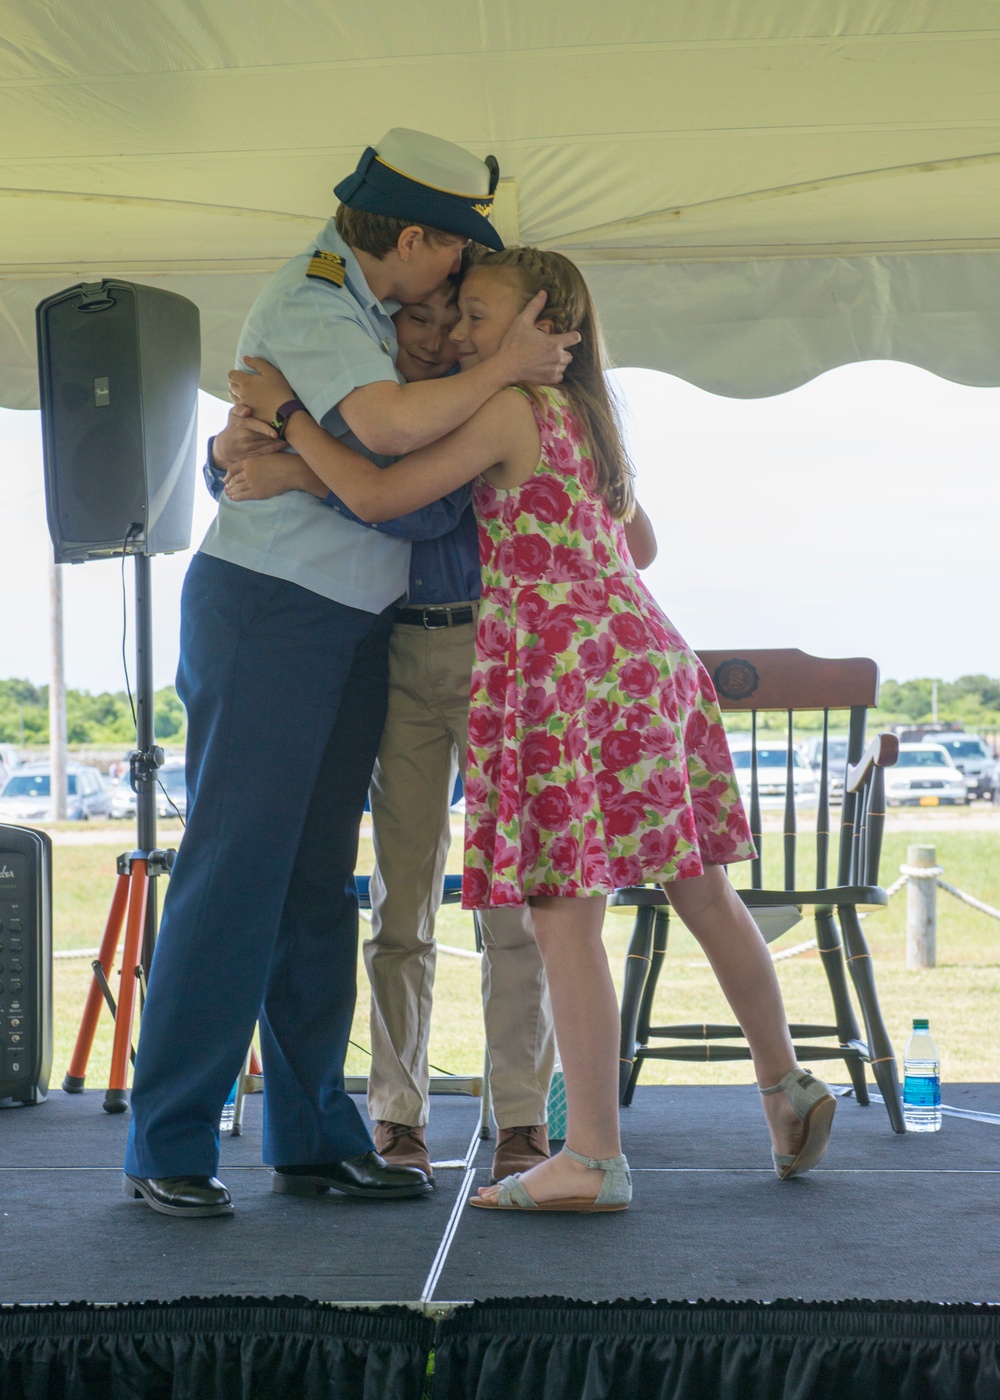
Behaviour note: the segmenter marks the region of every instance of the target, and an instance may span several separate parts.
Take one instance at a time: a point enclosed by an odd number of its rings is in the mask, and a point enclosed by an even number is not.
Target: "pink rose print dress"
[[[466,909],[522,904],[528,895],[584,896],[610,893],[618,886],[699,876],[705,861],[722,865],[752,858],[754,850],[711,680],[702,665],[660,610],[631,564],[623,531],[599,494],[586,442],[561,390],[543,389],[537,414],[542,453],[536,473],[521,487],[501,491],[477,480],[473,500],[479,523],[482,590],[472,683],[466,786],[466,833],[462,901]]]

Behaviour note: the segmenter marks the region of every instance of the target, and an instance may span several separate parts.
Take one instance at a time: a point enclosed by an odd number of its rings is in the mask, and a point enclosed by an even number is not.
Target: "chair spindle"
[[[885,771],[880,765],[876,765],[871,782],[868,819],[868,834],[865,855],[864,883],[869,883],[871,872],[879,870],[882,841],[885,821]]]
[[[762,829],[757,756],[757,709],[751,711],[751,794],[750,817],[751,832],[757,853],[756,857],[751,863],[751,886],[754,890],[763,888],[763,854]]]
[[[787,716],[786,785],[784,819],[784,889],[789,890],[795,889],[795,868],[797,832],[794,772],[793,721],[793,711],[789,708]]]
[[[830,826],[829,795],[828,733],[829,725],[829,708],[824,708],[823,713],[822,752],[817,812],[816,843],[816,886],[821,889],[827,887]]]

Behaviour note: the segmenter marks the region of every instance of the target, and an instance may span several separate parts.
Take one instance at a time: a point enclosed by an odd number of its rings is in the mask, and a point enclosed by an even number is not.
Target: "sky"
[[[842,366],[787,394],[753,401],[720,398],[659,372],[630,369],[617,371],[640,500],[655,525],[660,550],[645,579],[672,621],[694,648],[796,647],[819,656],[872,656],[884,677],[953,679],[965,673],[1000,675],[1000,497],[998,463],[999,389],[969,388],[893,361]],[[50,667],[48,549],[38,412],[0,410],[0,677],[47,683]],[[91,692],[122,690],[122,565],[112,561],[60,566],[63,576],[66,685]],[[189,553],[152,559],[154,685],[170,684],[176,667],[180,591]],[[227,405],[201,393],[198,449],[225,421]],[[195,548],[209,525],[215,507],[198,479],[192,535]],[[129,610],[134,590],[131,559],[126,565],[125,591]],[[130,630],[126,650],[134,685],[134,636]]]

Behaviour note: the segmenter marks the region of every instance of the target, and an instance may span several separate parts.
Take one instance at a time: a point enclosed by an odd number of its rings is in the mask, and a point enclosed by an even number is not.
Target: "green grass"
[[[1000,1055],[996,1047],[997,1009],[1000,1005],[1000,923],[938,891],[937,968],[912,972],[905,967],[906,891],[895,895],[888,910],[864,920],[864,930],[872,950],[880,1002],[897,1056],[901,1056],[913,1015],[927,1015],[942,1055],[944,1080],[1000,1080]],[[55,846],[54,938],[56,949],[95,949],[100,942],[115,881],[115,855],[128,847],[131,830],[121,825],[121,845]],[[919,815],[909,831],[891,831],[886,835],[882,863],[883,884],[891,885],[911,843],[934,844],[947,881],[1000,909],[1000,819],[995,830],[953,830],[921,833]],[[478,963],[441,953],[437,961],[436,1008],[429,1053],[433,1063],[445,1071],[467,1073],[482,1069],[483,1043]],[[670,945],[659,988],[656,1017],[671,1021],[732,1020],[699,947],[676,920],[671,922]],[[55,1054],[52,1083],[60,1084],[71,1054],[91,975],[87,959],[59,960],[55,964]],[[813,951],[780,963],[779,970],[790,1020],[830,1019],[829,997],[818,954]],[[749,1063],[710,1065],[648,1061],[643,1072],[643,1083],[747,1083],[752,1079]],[[451,905],[440,912],[437,930],[440,943],[473,949],[472,916]],[[611,965],[619,985],[632,916],[625,910],[608,912],[605,937]],[[86,1076],[89,1086],[100,1087],[107,1083],[111,1038],[111,1018],[103,1014]],[[359,961],[359,995],[353,1038],[360,1047],[368,1046],[368,987]],[[780,869],[780,834],[765,834],[765,868],[775,880]],[[811,926],[804,921],[773,946],[778,951],[810,938]],[[358,869],[370,873],[373,857],[370,837],[363,835]],[[347,1071],[364,1074],[368,1060],[362,1050],[351,1049]],[[162,822],[158,839],[163,845],[176,844],[180,833]],[[459,870],[460,838],[453,839],[451,869]],[[747,884],[747,866],[733,870],[735,883]],[[804,860],[801,876],[812,874]]]

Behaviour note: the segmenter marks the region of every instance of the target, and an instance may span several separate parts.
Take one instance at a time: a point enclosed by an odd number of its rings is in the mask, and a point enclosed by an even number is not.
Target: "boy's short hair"
[[[415,227],[420,228],[429,244],[434,247],[440,246],[444,239],[452,236],[438,229],[410,220],[377,214],[340,204],[335,213],[335,226],[338,233],[350,247],[364,252],[375,258],[380,259],[397,246],[399,236],[406,228]]]

